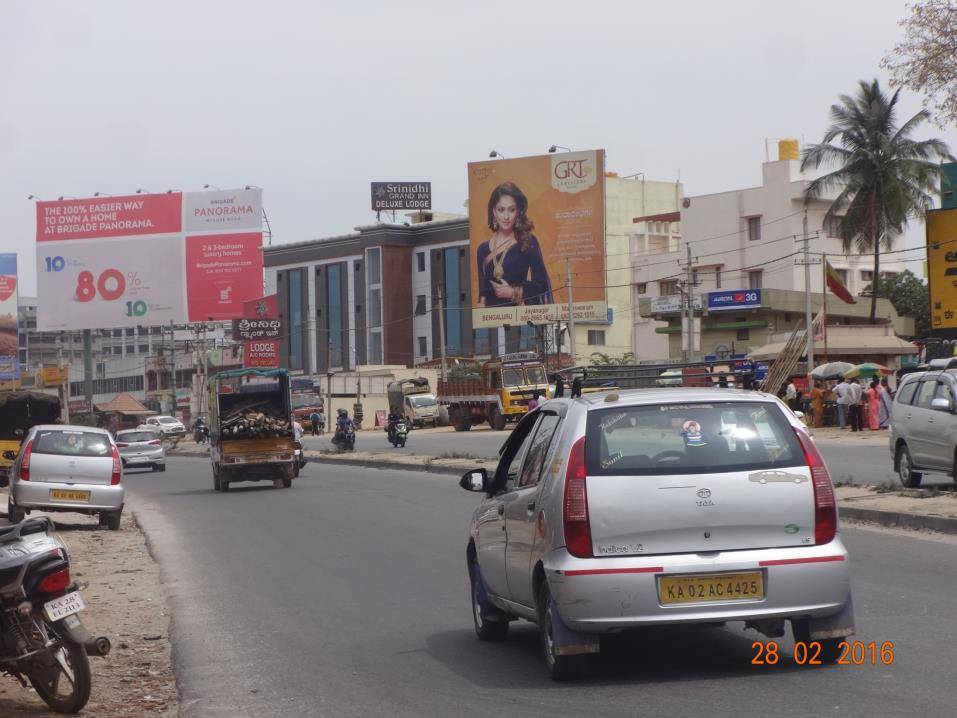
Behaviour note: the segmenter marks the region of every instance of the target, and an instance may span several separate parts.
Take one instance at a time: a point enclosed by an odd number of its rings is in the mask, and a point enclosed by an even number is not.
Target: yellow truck
[[[516,422],[528,412],[528,403],[537,392],[541,401],[549,397],[549,386],[544,365],[534,352],[518,352],[502,356],[485,362],[481,367],[479,377],[438,382],[438,403],[448,408],[449,420],[457,431],[468,431],[472,425],[487,421],[493,429],[502,430],[509,423]]]
[[[276,487],[290,488],[297,472],[289,373],[283,369],[238,369],[220,373],[211,378],[209,388],[210,426],[210,452],[215,491],[228,491],[230,484],[239,481],[271,480]]]
[[[54,423],[60,419],[61,409],[58,397],[42,392],[21,390],[23,391],[0,391],[0,486],[6,486],[9,479],[9,471],[19,451],[22,439],[31,427],[38,424]]]

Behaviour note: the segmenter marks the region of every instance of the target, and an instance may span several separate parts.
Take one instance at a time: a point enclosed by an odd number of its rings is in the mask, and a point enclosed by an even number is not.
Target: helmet
[[[339,416],[347,416],[348,411],[344,408],[339,408],[337,412]]]

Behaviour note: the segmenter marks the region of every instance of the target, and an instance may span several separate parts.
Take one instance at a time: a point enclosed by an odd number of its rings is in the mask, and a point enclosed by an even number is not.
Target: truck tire
[[[460,409],[456,409],[454,415],[454,427],[456,431],[468,431],[471,427],[471,416]]]
[[[499,431],[504,430],[506,426],[506,420],[504,415],[502,415],[497,406],[493,406],[489,411],[489,417],[488,419],[490,427],[494,430]]]
[[[213,477],[214,491],[218,492],[222,491],[221,484],[221,474],[218,465],[213,464]]]

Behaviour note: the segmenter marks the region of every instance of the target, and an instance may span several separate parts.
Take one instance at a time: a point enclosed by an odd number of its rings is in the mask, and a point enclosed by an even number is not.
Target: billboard
[[[371,182],[372,211],[399,210],[426,210],[431,209],[431,182]]]
[[[233,339],[243,339],[243,368],[279,368],[281,346],[278,295],[272,294],[244,302],[242,318],[233,322]]]
[[[708,312],[727,310],[753,309],[762,307],[761,289],[753,289],[745,290],[733,290],[712,292],[708,293]]]
[[[163,324],[171,322],[222,320],[242,317],[242,302],[262,295],[262,189],[184,193],[144,194],[37,202],[38,330],[89,329]]]
[[[3,253],[0,257],[0,381],[15,381],[20,378],[18,325],[17,261],[17,254]]]
[[[928,275],[931,325],[932,330],[949,334],[957,328],[957,209],[941,209],[926,212],[926,223]]]
[[[469,163],[469,216],[473,326],[477,328],[568,320],[567,272],[570,265],[575,320],[606,321],[604,150],[595,150]]]

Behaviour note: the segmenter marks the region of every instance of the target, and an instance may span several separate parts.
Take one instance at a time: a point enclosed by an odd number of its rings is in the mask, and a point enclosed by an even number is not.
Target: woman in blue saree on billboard
[[[504,182],[496,187],[490,195],[488,206],[488,227],[494,234],[477,249],[478,292],[477,307],[492,307],[549,304],[553,303],[552,291],[538,239],[533,234],[534,224],[528,216],[528,200],[518,186],[511,182]]]

